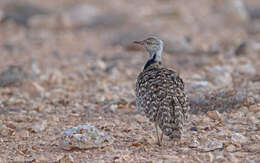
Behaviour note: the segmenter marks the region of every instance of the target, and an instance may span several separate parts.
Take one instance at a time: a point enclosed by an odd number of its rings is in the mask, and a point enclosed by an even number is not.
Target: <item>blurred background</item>
[[[112,122],[111,117],[124,121],[131,120],[127,113],[135,108],[134,88],[137,75],[143,68],[148,56],[143,49],[131,43],[136,40],[141,40],[149,36],[156,36],[164,40],[163,64],[168,67],[174,69],[181,74],[186,84],[186,90],[191,100],[192,113],[205,113],[210,110],[226,111],[232,108],[260,104],[260,0],[118,0],[0,0],[0,109],[0,120],[5,124],[14,124],[18,126],[25,119],[30,120],[20,127],[22,132],[25,127],[25,135],[33,130],[30,126],[32,122],[41,122],[47,119],[49,127],[45,130],[50,131],[52,137],[56,136],[64,126],[87,122],[95,123],[100,119],[100,115],[106,117],[104,122]],[[6,143],[10,146],[2,149],[6,151],[10,151],[11,144]],[[44,134],[37,130],[38,136]],[[53,158],[58,154],[54,152]],[[49,148],[46,144],[43,148]],[[32,145],[35,140],[31,139]]]

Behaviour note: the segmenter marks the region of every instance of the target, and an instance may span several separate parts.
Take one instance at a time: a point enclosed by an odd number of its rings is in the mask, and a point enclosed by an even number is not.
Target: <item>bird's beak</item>
[[[135,44],[144,45],[145,45],[145,41],[134,41],[133,43]]]

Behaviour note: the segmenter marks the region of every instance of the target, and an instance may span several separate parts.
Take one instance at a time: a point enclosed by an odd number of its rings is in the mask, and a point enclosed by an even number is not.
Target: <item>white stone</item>
[[[63,149],[69,150],[75,148],[81,149],[85,149],[97,147],[100,147],[112,144],[113,142],[113,138],[109,135],[104,132],[100,131],[95,127],[90,125],[80,125],[75,127],[67,129],[62,133],[61,138],[60,144]]]
[[[44,121],[40,122],[34,123],[32,127],[31,126],[31,131],[36,132],[36,133],[39,132],[44,131],[47,126],[47,121]]]
[[[73,163],[74,161],[73,157],[69,154],[67,155],[66,153],[62,158],[58,160],[58,163]]]
[[[212,151],[218,149],[222,149],[223,147],[223,143],[222,142],[212,141],[206,141],[208,142],[204,142],[200,147],[203,151]]]
[[[248,142],[248,138],[247,138],[241,134],[239,133],[233,133],[231,137],[231,141],[234,143],[236,143],[243,144]]]

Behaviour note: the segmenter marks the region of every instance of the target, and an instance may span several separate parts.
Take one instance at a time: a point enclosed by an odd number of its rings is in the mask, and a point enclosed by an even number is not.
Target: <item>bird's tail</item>
[[[158,123],[161,130],[162,130],[163,134],[170,137],[171,138],[181,138],[183,127],[185,119],[185,114],[183,113],[183,109],[182,107],[177,105],[178,106],[174,106],[174,109],[169,109],[165,110],[161,109],[163,111],[159,113],[158,119],[159,123]]]
[[[172,125],[170,126],[164,124],[162,127],[160,127],[163,133],[164,134],[170,138],[173,139],[180,139],[182,134],[182,127],[178,126],[178,127],[173,125],[172,127]]]

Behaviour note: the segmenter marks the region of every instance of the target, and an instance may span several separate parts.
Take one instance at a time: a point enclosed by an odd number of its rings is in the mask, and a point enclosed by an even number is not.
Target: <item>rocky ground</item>
[[[160,0],[141,1],[137,0],[128,1],[110,0],[64,0],[60,1],[46,0],[29,0],[25,1],[1,0],[0,5],[0,140],[0,162],[119,162],[260,162],[260,25],[260,3],[256,0],[218,0],[214,1],[202,0],[191,1],[187,0],[178,1]],[[151,35],[158,36],[164,40],[165,50],[163,57],[164,65],[177,71],[184,79],[191,106],[191,114],[181,141],[175,142],[165,137],[163,146],[155,145],[155,128],[144,116],[136,111],[134,93],[135,81],[147,58],[145,51],[131,44],[135,40],[143,39]]]

